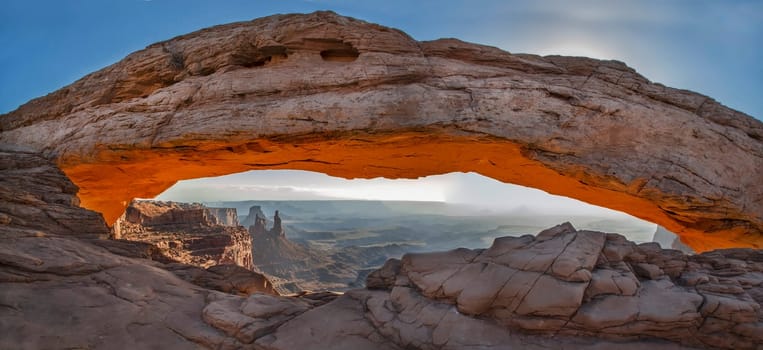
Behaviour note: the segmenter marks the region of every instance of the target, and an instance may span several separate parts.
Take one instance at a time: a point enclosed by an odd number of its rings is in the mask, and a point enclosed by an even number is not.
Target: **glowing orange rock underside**
[[[76,160],[63,160],[60,165],[63,170],[80,188],[79,196],[84,207],[101,212],[108,223],[113,223],[121,214],[132,198],[153,198],[180,180],[223,175],[255,169],[288,169],[313,171],[344,178],[412,178],[452,172],[475,172],[504,182],[541,189],[550,193],[578,199],[593,204],[625,212],[648,221],[655,222],[680,235],[682,240],[697,251],[743,246],[756,247],[758,242],[739,241],[740,232],[716,232],[711,234],[685,227],[669,217],[652,202],[621,192],[588,185],[574,177],[562,175],[522,155],[521,148],[509,141],[470,135],[457,136],[415,132],[391,134],[344,135],[327,140],[326,135],[264,139],[231,145],[208,141],[200,142],[191,147],[175,148],[171,146],[149,149],[103,150],[92,158],[98,161]],[[634,181],[635,187],[641,181]]]

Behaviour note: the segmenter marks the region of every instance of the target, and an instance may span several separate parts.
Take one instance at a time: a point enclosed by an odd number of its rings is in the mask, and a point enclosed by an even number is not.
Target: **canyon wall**
[[[109,236],[109,229],[100,213],[79,207],[80,200],[77,196],[78,189],[59,168],[38,154],[26,152],[0,150],[0,207],[0,224],[7,232],[17,232],[22,235],[37,232],[85,238],[104,238]]]
[[[218,208],[208,207],[209,212],[216,217],[218,224],[226,226],[239,226],[238,216],[235,208]]]
[[[120,239],[150,243],[161,249],[164,255],[176,261],[207,268],[215,265],[234,264],[250,270],[254,269],[252,258],[252,240],[247,230],[240,226],[229,226],[218,223],[218,218],[207,208],[200,204],[136,200],[129,204],[124,214],[114,226],[115,236]]]

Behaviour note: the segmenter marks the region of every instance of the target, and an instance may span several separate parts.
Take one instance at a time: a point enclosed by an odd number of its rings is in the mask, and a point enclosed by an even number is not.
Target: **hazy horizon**
[[[549,194],[541,190],[505,183],[474,173],[452,173],[429,176],[417,179],[355,179],[349,180],[315,172],[294,170],[257,170],[221,176],[180,181],[159,195],[154,199],[184,202],[288,201],[351,200],[430,202],[465,206],[477,211],[498,215],[521,212],[532,215],[589,216],[626,218],[638,221],[643,221],[625,213],[589,204],[572,198]]]

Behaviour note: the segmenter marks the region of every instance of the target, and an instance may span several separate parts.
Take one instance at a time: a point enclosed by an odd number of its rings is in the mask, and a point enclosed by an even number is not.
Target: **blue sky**
[[[308,12],[323,9],[402,29],[421,41],[449,36],[496,46],[511,52],[581,55],[622,60],[653,81],[706,94],[729,106],[758,118],[763,118],[763,44],[763,0],[708,1],[704,0],[645,0],[623,1],[602,0],[498,1],[483,0],[465,1],[371,1],[139,0],[4,0],[0,6],[0,113],[8,112],[32,98],[51,92],[154,42],[213,25],[251,19],[276,13]]]

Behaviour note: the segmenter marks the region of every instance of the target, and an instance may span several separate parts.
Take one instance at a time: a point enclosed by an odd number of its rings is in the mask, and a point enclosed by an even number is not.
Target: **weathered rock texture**
[[[247,230],[240,226],[230,226],[219,224],[216,216],[211,213],[209,209],[199,204],[191,204],[172,202],[146,201],[132,201],[123,215],[114,226],[115,236],[121,239],[151,243],[161,250],[162,254],[176,261],[202,267],[224,264],[233,264],[252,270],[252,240]]]
[[[77,186],[83,206],[100,212],[113,224],[131,198],[155,196],[178,180],[256,169],[304,169],[350,178],[408,178],[457,171],[473,171],[499,180],[537,188],[622,211],[663,225],[697,251],[730,246],[762,247],[763,218],[763,123],[704,96],[652,83],[621,62],[572,57],[515,54],[452,39],[418,42],[399,31],[322,11],[307,15],[278,15],[252,21],[213,27],[149,46],[50,95],[33,100],[16,110],[0,117],[0,143],[20,145],[54,158]]]
[[[76,188],[55,165],[39,156],[22,152],[3,152],[0,161],[0,206],[7,219],[0,226],[0,349],[226,349],[239,348],[243,345],[200,318],[208,295],[215,292],[184,281],[165,269],[166,265],[149,259],[158,253],[149,244],[91,238],[108,235],[108,228],[99,214],[78,207],[75,195]],[[230,281],[237,286],[247,284],[239,274]],[[249,287],[234,291],[242,295],[254,290],[249,282]],[[228,274],[223,266],[214,271],[220,275]],[[110,251],[117,251],[136,258],[115,255]],[[174,269],[183,265],[173,264]]]
[[[171,263],[164,266],[164,268],[178,276],[184,280],[205,288],[216,290],[231,294],[245,296],[257,293],[262,293],[275,295],[279,295],[270,281],[263,275],[238,265],[229,264],[217,265],[212,266],[205,269],[186,264]]]
[[[17,232],[22,235],[28,234],[31,230],[53,234],[73,236],[84,238],[106,238],[109,234],[109,230],[99,213],[80,208],[77,195],[78,188],[52,163],[39,155],[25,152],[0,151],[0,210],[0,225],[8,232]]]
[[[369,276],[367,285],[371,288],[390,290],[390,294],[375,301],[373,296],[366,301],[372,322],[383,335],[418,348],[436,348],[449,342],[451,323],[443,321],[450,311],[437,303],[453,305],[458,312],[508,328],[557,335],[593,336],[616,340],[650,337],[663,339],[689,346],[731,349],[757,349],[763,342],[763,250],[733,249],[688,256],[676,250],[663,250],[655,242],[637,245],[616,234],[576,230],[569,224],[564,224],[531,236],[497,238],[491,248],[484,250],[458,249],[450,252],[408,254],[401,261],[391,260],[384,267]],[[422,329],[415,337],[408,334],[413,328]]]
[[[51,176],[14,177],[17,168],[0,168],[0,179],[13,178],[17,186],[0,186],[4,207],[14,209],[13,225],[0,224],[0,349],[50,349],[73,348],[96,349],[411,349],[685,349],[687,345],[731,349],[760,349],[763,321],[759,304],[763,301],[763,257],[760,250],[733,249],[688,256],[674,250],[661,250],[655,243],[636,245],[618,235],[579,231],[565,224],[532,236],[499,239],[488,249],[409,255],[400,260],[391,260],[369,278],[368,284],[377,290],[355,290],[340,296],[324,293],[284,297],[253,292],[257,286],[245,270],[232,266],[217,266],[204,270],[182,264],[153,262],[151,244],[127,241],[84,239],[71,234],[64,222],[51,221],[42,228],[35,221],[53,210],[69,213],[71,220],[91,218],[93,213],[76,207],[72,201],[35,203],[36,210],[15,210],[28,205],[4,199],[24,196],[43,198],[71,185],[51,163],[27,153],[4,152],[5,162],[33,162]]]

